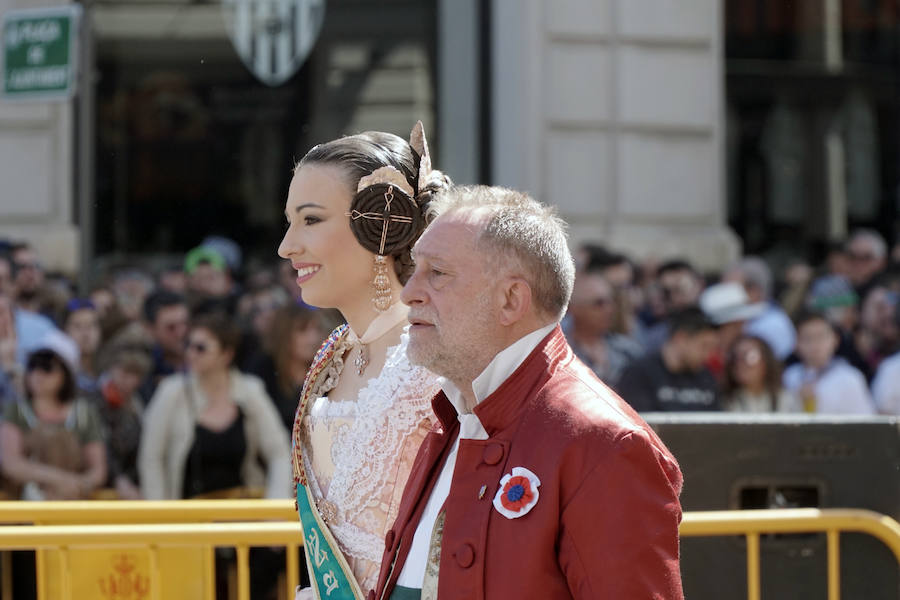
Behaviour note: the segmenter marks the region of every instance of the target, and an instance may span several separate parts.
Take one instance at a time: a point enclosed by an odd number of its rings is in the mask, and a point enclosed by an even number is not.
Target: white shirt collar
[[[500,387],[531,353],[544,338],[556,328],[557,322],[546,326],[527,334],[497,354],[483,371],[471,382],[477,404],[481,402]],[[463,415],[467,412],[464,399],[458,387],[446,378],[440,377],[439,383],[444,393],[457,411],[458,415]]]

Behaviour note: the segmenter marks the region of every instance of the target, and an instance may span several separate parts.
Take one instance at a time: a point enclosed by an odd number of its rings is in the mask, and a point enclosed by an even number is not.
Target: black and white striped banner
[[[324,18],[326,0],[223,0],[223,10],[226,27],[237,52],[243,62],[259,80],[270,86],[280,85],[292,76],[302,65],[318,38]]]

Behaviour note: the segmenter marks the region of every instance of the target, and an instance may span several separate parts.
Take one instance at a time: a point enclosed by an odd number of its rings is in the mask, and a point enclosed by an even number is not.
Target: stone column
[[[494,18],[494,182],[529,191],[542,200],[555,204],[571,226],[573,245],[586,240],[601,241],[636,258],[684,256],[705,270],[719,268],[737,256],[740,242],[727,227],[724,187],[723,34],[720,0],[700,0],[688,3],[671,0],[496,0]]]

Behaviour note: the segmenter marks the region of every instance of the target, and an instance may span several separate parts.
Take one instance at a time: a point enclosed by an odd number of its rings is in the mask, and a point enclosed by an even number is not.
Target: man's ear
[[[530,312],[533,304],[531,287],[526,280],[520,277],[510,277],[501,283],[498,289],[500,296],[500,304],[499,321],[501,325],[508,326],[515,324]]]

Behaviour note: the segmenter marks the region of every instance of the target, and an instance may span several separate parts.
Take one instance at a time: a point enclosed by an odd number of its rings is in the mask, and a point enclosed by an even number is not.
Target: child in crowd
[[[137,457],[142,430],[143,402],[138,392],[141,383],[150,371],[151,360],[147,353],[141,350],[125,348],[111,353],[110,365],[99,378],[99,390],[96,397],[100,414],[108,435],[107,448],[109,477],[107,486],[115,490],[117,497],[123,499],[141,499],[137,469]]]
[[[875,413],[865,378],[862,373],[842,358],[835,356],[839,341],[838,333],[821,312],[805,312],[796,319],[798,338],[796,350],[801,362],[786,368],[783,378],[784,386],[796,396],[793,411],[823,414],[853,414],[866,415]]]

